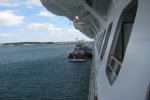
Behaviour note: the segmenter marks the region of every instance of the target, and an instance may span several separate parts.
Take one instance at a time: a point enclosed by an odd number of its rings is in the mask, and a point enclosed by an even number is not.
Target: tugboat
[[[84,51],[82,50],[83,51],[78,50],[80,51],[74,51],[73,53],[69,53],[69,57],[68,55],[69,59],[69,61],[72,62],[82,62],[86,61],[87,56],[86,55]]]
[[[70,62],[82,62],[86,61],[86,59],[87,57],[83,48],[83,42],[81,39],[79,42],[79,39],[76,43],[76,47],[75,47],[73,52],[68,54],[70,55],[68,57]]]
[[[83,41],[79,41],[77,42],[76,43],[76,47],[75,47],[73,52],[71,54],[70,52],[68,56],[69,60],[69,61],[74,62],[81,62],[86,61],[87,58],[92,58],[93,54],[92,56],[92,49],[87,46],[84,46]]]

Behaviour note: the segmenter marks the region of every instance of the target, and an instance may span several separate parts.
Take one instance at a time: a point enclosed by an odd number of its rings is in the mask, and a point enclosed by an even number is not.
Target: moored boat
[[[69,53],[69,57],[68,55],[69,59],[69,61],[72,62],[82,62],[86,61],[87,56],[86,55],[84,51],[82,50],[83,51],[78,50],[80,51],[74,51],[73,53]]]

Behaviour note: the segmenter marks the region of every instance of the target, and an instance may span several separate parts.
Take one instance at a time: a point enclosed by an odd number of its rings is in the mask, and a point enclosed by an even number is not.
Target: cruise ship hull
[[[89,96],[89,100],[150,100],[150,58],[150,5],[150,0],[41,0],[42,4],[50,11],[60,16],[65,16],[69,19],[73,21],[75,28],[77,29],[90,38],[94,39],[94,44],[95,54],[93,60],[93,64],[91,74],[91,80]]]

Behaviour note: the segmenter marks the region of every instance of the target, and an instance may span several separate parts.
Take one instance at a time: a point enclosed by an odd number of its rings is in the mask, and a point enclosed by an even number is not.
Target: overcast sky
[[[77,37],[80,39],[90,40],[87,37],[78,31],[74,29],[74,28],[71,22],[71,25],[69,20],[68,18],[57,16],[49,12],[44,8],[40,2],[40,0],[0,0],[0,43],[9,42],[31,42],[35,41],[39,42],[48,41],[52,42],[63,41],[74,41]]]

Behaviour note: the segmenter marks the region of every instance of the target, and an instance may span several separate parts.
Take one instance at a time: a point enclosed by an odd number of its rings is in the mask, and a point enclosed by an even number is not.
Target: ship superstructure
[[[92,81],[90,87],[89,100],[150,100],[150,10],[150,0],[41,0],[42,4],[50,11],[55,14],[62,16],[66,16],[69,19],[73,21],[75,28],[79,30],[84,34],[90,38],[94,38],[95,51],[94,60],[95,58],[94,64],[95,66],[93,70],[93,76]]]

